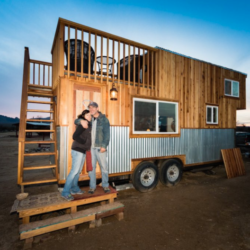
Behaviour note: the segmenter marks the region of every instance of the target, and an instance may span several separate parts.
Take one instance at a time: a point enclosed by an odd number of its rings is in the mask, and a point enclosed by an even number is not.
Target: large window
[[[206,123],[209,124],[218,124],[218,107],[216,106],[207,106],[206,109]]]
[[[133,98],[133,134],[146,134],[144,133],[152,134],[158,134],[163,133],[167,134],[169,133],[173,134],[174,133],[178,133],[178,103],[154,100],[149,99]]]
[[[225,95],[235,97],[239,97],[239,83],[240,82],[236,81],[225,79]]]

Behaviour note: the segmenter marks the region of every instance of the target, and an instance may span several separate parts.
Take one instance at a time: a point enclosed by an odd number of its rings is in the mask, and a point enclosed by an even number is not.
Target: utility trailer
[[[37,61],[29,58],[29,50],[25,47],[23,86],[19,134],[18,182],[21,186],[49,182],[65,183],[66,178],[71,168],[71,152],[72,136],[75,129],[74,120],[81,111],[87,107],[90,101],[98,102],[100,111],[106,115],[111,125],[110,132],[111,136],[108,148],[108,155],[109,177],[117,176],[132,175],[132,180],[136,189],[143,192],[151,190],[156,186],[159,180],[165,185],[169,186],[177,184],[181,178],[183,169],[190,167],[197,167],[203,164],[215,164],[222,161],[220,149],[234,148],[234,143],[236,123],[236,110],[246,109],[246,74],[230,69],[183,55],[158,47],[152,47],[76,23],[59,18],[51,50],[52,58],[52,63]],[[31,155],[25,154],[25,131],[27,121],[36,121],[32,119],[27,119],[27,104],[31,102],[28,96],[47,97],[48,101],[40,104],[50,104],[51,124],[51,139],[45,143],[51,143],[54,152],[50,152],[50,164],[38,168],[52,168],[55,175],[52,179],[25,181],[24,174],[26,170],[39,169],[34,166],[28,169],[24,165],[24,158]],[[85,166],[80,176],[80,180],[89,180]],[[97,167],[97,178],[101,178],[101,172]]]

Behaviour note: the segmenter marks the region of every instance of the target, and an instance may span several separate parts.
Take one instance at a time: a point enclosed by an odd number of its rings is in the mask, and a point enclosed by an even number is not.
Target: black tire
[[[183,171],[182,168],[182,163],[179,161],[175,159],[170,159],[163,162],[160,168],[160,180],[162,184],[170,187],[177,184],[180,180],[181,180]]]
[[[132,175],[132,182],[136,190],[140,191],[141,192],[148,192],[155,188],[159,180],[159,172],[158,167],[151,162],[149,162],[145,161],[138,164]]]

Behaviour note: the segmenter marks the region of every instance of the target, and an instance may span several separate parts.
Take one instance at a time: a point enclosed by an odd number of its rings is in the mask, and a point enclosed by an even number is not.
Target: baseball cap
[[[95,102],[90,102],[88,106],[88,108],[91,106],[97,108],[98,108],[98,104]]]

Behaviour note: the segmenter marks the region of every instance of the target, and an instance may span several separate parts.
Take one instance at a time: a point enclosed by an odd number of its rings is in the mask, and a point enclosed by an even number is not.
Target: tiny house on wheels
[[[175,185],[181,178],[183,169],[191,166],[195,167],[203,164],[213,164],[222,161],[220,150],[234,147],[234,139],[236,123],[236,110],[246,109],[246,74],[230,69],[183,55],[158,47],[152,47],[60,18],[59,18],[51,50],[52,58],[52,63],[30,59],[29,48],[25,47],[21,109],[19,135],[18,182],[21,186],[42,183],[53,182],[64,183],[71,167],[71,152],[72,136],[75,130],[74,120],[88,105],[91,100],[99,103],[99,110],[106,115],[110,122],[110,143],[108,147],[108,155],[109,177],[131,175],[133,184],[137,190],[144,192],[153,189],[159,180],[166,185]],[[41,141],[26,139],[26,133],[31,131],[26,128],[26,122],[43,122],[43,120],[27,117],[28,112],[47,112],[50,116],[50,130],[32,130],[36,132],[50,132],[50,140]],[[50,144],[50,152],[27,152],[27,147],[37,143]],[[45,174],[35,174],[39,179],[28,179],[30,171],[49,171],[55,175],[50,178],[45,178]],[[41,161],[34,161],[35,165],[26,165],[27,157],[41,157]],[[80,180],[88,180],[88,176],[85,166],[80,176]],[[29,105],[38,105],[51,108],[31,109]],[[97,178],[101,177],[100,169],[97,168]]]

